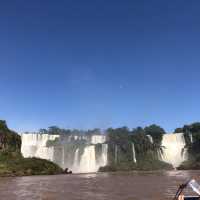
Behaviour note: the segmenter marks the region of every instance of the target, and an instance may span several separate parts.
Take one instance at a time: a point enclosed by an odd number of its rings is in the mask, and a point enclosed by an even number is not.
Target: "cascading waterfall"
[[[62,150],[62,165],[64,169],[65,166],[65,150],[63,145]]]
[[[106,144],[102,144],[101,153],[99,156],[99,158],[97,160],[95,149],[95,145],[92,145],[85,147],[83,152],[81,155],[80,148],[76,149],[74,157],[73,165],[71,168],[73,172],[82,173],[95,172],[100,168],[98,167],[105,166],[107,163],[107,159],[108,145]]]
[[[101,160],[102,166],[105,166],[107,164],[108,160],[108,144],[102,144],[102,149]]]
[[[74,172],[80,173],[97,172],[99,167],[107,165],[107,158],[108,146],[109,145],[105,144],[106,139],[106,135],[97,135],[87,136],[83,135],[73,136],[72,135],[62,138],[58,135],[39,134],[33,133],[27,134],[22,134],[22,141],[21,152],[24,157],[36,157],[45,159],[50,160],[60,165],[63,169],[68,168]],[[101,149],[100,154],[97,159],[95,147],[100,144]]]
[[[187,160],[187,151],[185,151],[185,143],[184,134],[182,133],[178,133],[174,134],[164,134],[163,137],[161,145],[162,147],[162,151],[161,156],[162,160],[173,165],[174,168],[178,167],[183,161]]]
[[[151,143],[153,144],[153,139],[151,135],[146,135]]]
[[[118,147],[119,146],[115,145],[115,164],[117,164],[118,158]]]
[[[193,135],[191,134],[189,134],[191,144],[192,142],[193,144]]]
[[[82,173],[96,172],[98,170],[98,166],[96,164],[95,147],[94,145],[91,145],[84,148],[84,150],[82,157],[81,155],[80,163],[79,172]]]
[[[37,149],[35,155],[29,157],[40,157],[47,160],[53,161],[54,159],[54,147],[43,147],[41,148],[42,147],[38,148],[38,151]]]
[[[73,172],[77,172],[80,170],[78,169],[79,163],[79,148],[77,148],[75,152],[75,154],[72,168],[73,170]]]
[[[50,160],[53,160],[54,148],[52,147],[47,147],[47,143],[48,141],[52,141],[59,137],[59,135],[38,134],[37,134],[33,133],[34,134],[22,134],[21,136],[22,140],[21,151],[24,157],[39,157]]]
[[[104,135],[92,135],[91,138],[91,144],[101,144],[106,142],[106,136]]]
[[[133,142],[132,145],[132,150],[133,158],[133,162],[136,163],[137,162],[136,158],[135,147]]]

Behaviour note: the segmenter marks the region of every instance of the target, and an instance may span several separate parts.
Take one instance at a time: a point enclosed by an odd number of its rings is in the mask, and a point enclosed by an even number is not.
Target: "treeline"
[[[142,128],[143,127],[139,127],[132,129],[130,129],[126,127],[116,128],[109,128],[103,131],[99,129],[84,130],[72,129],[62,129],[56,126],[52,126],[47,129],[41,129],[40,128],[39,133],[43,134],[74,135],[85,135],[106,134],[108,137],[108,141],[110,149],[109,148],[110,154],[110,158],[111,158],[115,157],[111,154],[114,154],[114,146],[117,146],[118,150],[118,156],[119,154],[118,160],[120,161],[124,161],[122,160],[128,161],[132,159],[132,145],[134,142],[136,154],[142,157],[150,153],[153,157],[157,156],[157,151],[162,149],[161,148],[162,135],[166,133],[164,129],[161,127],[157,125],[154,124],[149,126]],[[113,159],[108,159],[111,160]]]
[[[147,135],[151,135],[154,139],[154,141],[158,142],[161,141],[162,137],[162,133],[163,135],[165,132],[165,130],[161,127],[157,125],[153,124],[144,128],[140,127],[129,129],[128,127],[114,128],[109,128],[105,130],[102,130],[98,128],[90,129],[86,130],[78,129],[68,129],[60,128],[57,126],[51,126],[46,129],[39,129],[38,133],[43,134],[63,135],[85,135],[106,134],[112,131],[113,132],[124,134],[128,133],[130,135],[136,133],[143,133]]]
[[[102,134],[102,131],[101,130],[97,128],[89,130],[73,129],[68,129],[60,128],[57,126],[51,126],[46,129],[39,129],[38,133],[42,134],[46,134],[61,135],[87,135]]]

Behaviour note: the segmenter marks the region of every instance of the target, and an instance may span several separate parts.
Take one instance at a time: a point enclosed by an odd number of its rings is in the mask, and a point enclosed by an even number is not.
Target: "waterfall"
[[[21,137],[22,139],[21,152],[24,157],[36,157],[43,158],[48,160],[52,160],[53,158],[53,151],[54,151],[53,147],[47,147],[47,141],[52,141],[59,137],[59,135],[38,134],[37,134],[34,133],[30,134],[22,134]]]
[[[102,144],[102,151],[101,158],[102,162],[101,160],[101,166],[105,166],[107,164],[108,160],[108,144]]]
[[[65,149],[63,145],[62,150],[62,165],[64,169],[65,167]]]
[[[132,148],[133,158],[133,162],[136,163],[137,162],[136,158],[135,147],[133,142],[132,144]]]
[[[71,168],[74,173],[75,173],[78,172],[76,173],[80,172],[79,167],[79,160],[80,162],[79,157],[79,153],[80,151],[78,147],[75,152],[74,158],[73,165]]]
[[[162,160],[173,165],[175,168],[179,166],[183,161],[187,160],[187,152],[186,154],[184,147],[185,149],[185,143],[184,134],[182,133],[178,133],[174,134],[165,134],[163,135],[162,144],[161,143],[163,153],[161,155]]]
[[[153,144],[153,139],[151,135],[146,135],[151,143]]]
[[[97,172],[99,167],[107,165],[107,159],[108,145],[104,143],[106,140],[106,136],[102,135],[94,135],[89,137],[87,136],[78,136],[74,135],[62,136],[62,138],[58,135],[39,134],[35,133],[31,133],[27,134],[22,134],[22,141],[21,152],[24,157],[36,157],[45,159],[50,160],[54,162],[63,168],[63,169],[68,168],[76,173],[80,173]],[[96,157],[96,151],[95,147],[96,145],[100,146],[98,154],[98,157]],[[54,140],[58,138],[60,139],[55,144]]]
[[[80,161],[79,172],[81,173],[96,172],[98,169],[96,163],[95,150],[95,146],[93,145],[91,145],[84,148],[83,156],[82,154]]]
[[[100,144],[105,143],[106,140],[106,136],[104,135],[92,135],[91,138],[91,144]]]
[[[119,146],[115,145],[115,164],[117,164],[118,158],[118,147]]]
[[[191,144],[192,142],[193,144],[193,135],[191,134],[189,134]]]
[[[75,152],[74,159],[72,169],[73,172],[82,173],[95,172],[100,168],[98,167],[105,166],[107,163],[107,159],[108,145],[106,144],[102,144],[102,148],[101,153],[99,157],[98,161],[97,161],[95,149],[95,145],[86,146],[82,155],[80,155],[80,151],[78,147]]]
[[[54,157],[54,147],[41,147],[43,148],[39,148],[37,149],[35,154],[33,155],[31,152],[31,156],[25,156],[28,157],[35,157],[42,158],[48,160],[53,161]],[[25,148],[24,149],[25,151]]]

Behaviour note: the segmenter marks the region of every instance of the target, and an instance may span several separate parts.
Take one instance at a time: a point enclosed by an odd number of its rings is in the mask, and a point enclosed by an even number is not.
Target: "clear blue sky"
[[[200,120],[200,0],[169,0],[165,1],[157,0],[56,0],[13,0],[13,1],[0,1],[0,115],[0,119],[5,119],[10,127],[18,131],[30,131],[53,125],[69,128],[91,128],[98,127],[102,128],[124,126],[132,127],[148,125],[154,123],[162,125],[168,132],[184,124]]]

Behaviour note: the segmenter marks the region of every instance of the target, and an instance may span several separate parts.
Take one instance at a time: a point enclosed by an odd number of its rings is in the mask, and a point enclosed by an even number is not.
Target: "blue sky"
[[[38,1],[14,0],[12,1],[0,1],[0,89],[1,93],[0,100],[0,119],[5,119],[10,127],[18,131],[31,131],[52,125],[56,125],[67,128],[80,128],[84,129],[98,127],[103,128],[125,126],[132,127],[149,125],[155,123],[160,125],[169,131],[184,124],[199,121],[200,77],[200,1],[176,0],[161,1],[157,0],[127,0],[123,1],[115,0],[61,0],[57,1],[51,0]]]

